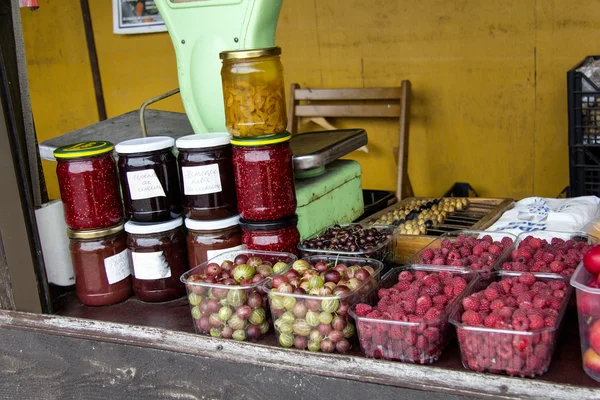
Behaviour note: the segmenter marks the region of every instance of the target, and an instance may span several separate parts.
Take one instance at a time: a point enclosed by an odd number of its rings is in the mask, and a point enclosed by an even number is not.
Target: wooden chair
[[[288,129],[293,135],[298,133],[301,119],[309,119],[318,124],[325,127],[332,127],[324,118],[333,117],[399,118],[398,146],[393,149],[394,157],[397,164],[397,175],[396,196],[398,200],[414,196],[412,187],[407,172],[411,85],[410,81],[404,80],[399,87],[373,88],[301,89],[297,83],[291,84]]]

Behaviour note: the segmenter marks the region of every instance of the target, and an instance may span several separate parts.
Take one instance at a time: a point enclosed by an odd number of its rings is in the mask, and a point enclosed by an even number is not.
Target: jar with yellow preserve
[[[280,59],[281,50],[278,46],[260,49],[229,51],[220,52],[220,57],[223,61],[221,72],[223,89],[226,123],[226,127],[230,134],[236,137],[250,137],[270,135],[284,132],[287,126],[283,69]]]

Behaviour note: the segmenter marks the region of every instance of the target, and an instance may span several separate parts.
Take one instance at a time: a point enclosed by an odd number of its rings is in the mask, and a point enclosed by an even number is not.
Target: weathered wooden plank
[[[277,365],[239,364],[235,362],[127,345],[64,337],[32,332],[21,332],[2,329],[0,333],[0,340],[4,345],[0,360],[0,399],[62,399],[71,398],[142,399],[309,399],[324,398],[337,400],[374,398],[409,399],[457,400],[465,397],[434,393],[321,376],[279,369]]]
[[[172,368],[188,356],[204,357],[219,362],[237,364],[239,368],[246,368],[250,365],[264,369],[273,368],[295,374],[309,374],[364,383],[375,383],[386,386],[448,393],[453,395],[511,399],[522,398],[591,399],[600,398],[600,391],[593,386],[563,384],[542,380],[523,379],[487,374],[477,374],[462,370],[454,370],[431,366],[420,366],[408,364],[387,362],[354,356],[313,353],[292,350],[261,344],[244,343],[161,329],[53,316],[47,316],[7,311],[1,311],[0,316],[0,338],[5,348],[13,348],[16,344],[39,357],[43,352],[25,332],[48,336],[61,336],[62,345],[51,346],[52,352],[61,352],[79,339],[88,339],[103,343],[107,342],[130,346],[142,347],[171,352],[168,359]],[[158,368],[159,362],[152,362],[149,356],[139,360],[146,360],[139,368]],[[105,359],[106,368],[129,368],[128,364],[111,364],[113,360]],[[75,354],[83,358],[88,353],[69,350],[71,357]],[[5,334],[10,329],[21,333],[10,338]],[[383,398],[376,395],[370,395],[375,398]],[[274,378],[275,383],[281,378]]]
[[[296,106],[295,111],[297,117],[381,117],[399,117],[400,113],[400,104],[375,105],[300,105]]]
[[[313,100],[317,101],[338,100],[361,100],[394,99],[399,100],[403,95],[402,89],[398,87],[392,88],[344,88],[326,89],[320,88],[317,90],[313,90],[309,88],[301,89],[293,91],[295,100]]]

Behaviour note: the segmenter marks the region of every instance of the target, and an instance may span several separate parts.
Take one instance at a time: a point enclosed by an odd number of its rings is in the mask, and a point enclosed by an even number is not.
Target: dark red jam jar
[[[110,228],[90,230],[66,230],[70,240],[69,247],[75,275],[76,285],[76,295],[83,304],[90,306],[99,306],[115,304],[128,299],[132,293],[132,286],[130,258],[126,244],[126,235],[123,229],[123,222]]]
[[[131,252],[133,269],[133,291],[140,300],[147,302],[164,302],[182,297],[185,293],[185,288],[180,279],[181,275],[188,270],[188,264],[186,250],[186,238],[182,228],[183,221],[180,217],[170,221],[159,223],[141,223],[130,221],[125,224],[125,230],[127,234],[127,246]]]
[[[177,161],[172,151],[175,142],[173,138],[161,136],[132,139],[118,143],[115,148],[119,156],[118,163],[119,174],[122,190],[126,217],[137,222],[156,222],[167,221],[179,216],[182,211]]]
[[[282,219],[294,214],[297,206],[294,182],[294,176],[292,160],[292,154],[289,143],[291,135],[285,131],[285,133],[263,138],[232,139],[233,149],[233,162],[234,168],[238,210],[242,219],[253,221],[272,221]]]
[[[187,246],[189,263],[189,267],[193,268],[227,251],[237,250],[242,248],[242,234],[239,225],[239,215],[225,219],[210,221],[202,221],[190,219],[185,219],[185,224],[188,231],[187,238]]]
[[[224,219],[237,215],[237,206],[232,159],[232,149],[229,132],[223,133],[210,133],[190,135],[178,139],[176,143],[179,153],[178,159],[179,163],[183,207],[186,218],[201,220],[207,220]]]
[[[285,252],[294,254],[298,253],[297,249],[300,239],[300,235],[297,227],[298,217],[295,215],[277,221],[263,222],[252,222],[240,220],[240,226],[242,230],[242,242],[248,249],[255,250]]]
[[[121,199],[116,165],[112,155],[114,147],[111,142],[102,141],[84,142],[58,148],[53,152],[57,162],[57,174],[61,197],[64,207],[65,224],[72,229],[92,229],[110,227],[122,221],[123,217],[123,208]]]

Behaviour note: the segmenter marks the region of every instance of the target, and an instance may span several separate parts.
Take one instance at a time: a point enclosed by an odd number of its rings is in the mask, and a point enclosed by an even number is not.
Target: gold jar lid
[[[74,239],[93,239],[110,236],[123,231],[124,227],[124,223],[122,222],[107,228],[96,229],[78,230],[67,229],[67,234],[69,238]]]
[[[221,60],[242,59],[256,58],[260,57],[279,55],[281,54],[281,47],[267,47],[269,48],[248,49],[240,50],[226,51],[220,52],[219,56]]]

